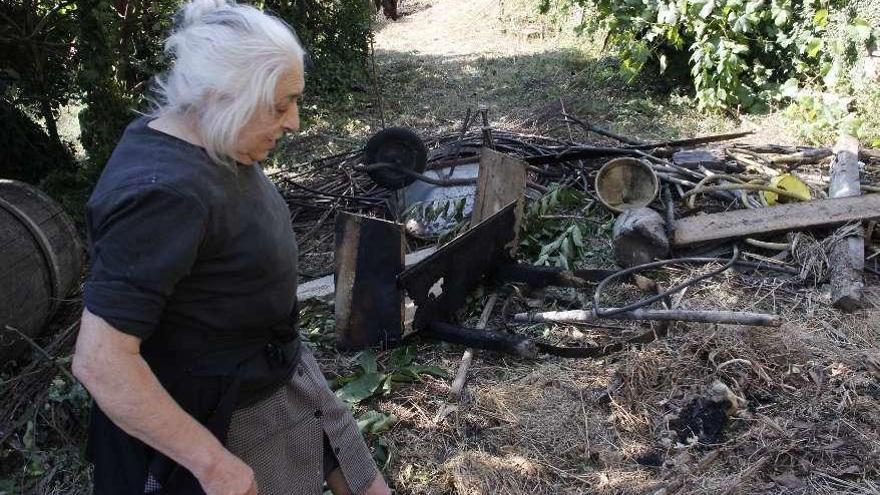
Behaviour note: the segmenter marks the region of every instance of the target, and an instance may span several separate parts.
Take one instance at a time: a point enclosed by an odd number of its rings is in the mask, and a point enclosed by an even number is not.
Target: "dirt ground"
[[[399,421],[388,431],[368,439],[387,443],[392,458],[384,472],[398,494],[678,493],[880,493],[880,326],[877,322],[877,278],[869,274],[866,310],[847,316],[829,308],[827,285],[783,278],[771,272],[728,273],[689,288],[673,301],[678,307],[745,310],[780,314],[786,323],[779,329],[678,323],[669,327],[668,337],[599,359],[562,359],[549,356],[527,361],[488,353],[478,355],[470,371],[468,388],[460,403],[448,404],[449,378],[427,378],[357,406],[395,415]],[[614,58],[603,53],[599,43],[554,32],[521,4],[488,0],[402,1],[398,22],[382,21],[375,37],[375,56],[387,122],[408,126],[430,136],[457,129],[467,107],[489,106],[493,125],[504,129],[542,130],[541,114],[565,104],[568,111],[619,132],[648,140],[744,129],[756,131],[748,142],[792,144],[785,122],[779,116],[709,116],[698,113],[685,98],[658,91],[649,79],[627,83],[618,76]],[[610,328],[590,328],[556,325],[519,327],[517,331],[560,342],[587,344],[611,342],[632,331],[650,329],[650,325],[636,324]],[[355,118],[314,126],[291,150],[318,136],[346,131],[347,139],[360,140],[380,127],[378,109],[368,89],[360,98]],[[454,375],[463,348],[417,340],[418,363],[440,366]],[[350,373],[357,357],[318,346],[322,361],[331,376]],[[544,294],[539,304],[548,309],[579,296],[566,291]],[[682,268],[656,276],[668,286],[695,273]],[[608,259],[608,238],[589,239],[597,259]],[[469,323],[474,324],[490,290],[471,301]],[[530,301],[512,295],[507,302],[522,311]],[[488,326],[505,325],[497,309]],[[315,336],[328,320],[316,318]],[[639,297],[624,291],[611,297]]]

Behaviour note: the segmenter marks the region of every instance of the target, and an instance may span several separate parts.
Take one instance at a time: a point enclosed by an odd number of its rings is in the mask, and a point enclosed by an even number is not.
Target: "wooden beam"
[[[374,346],[391,347],[402,338],[404,305],[402,294],[397,287],[397,277],[404,269],[404,234],[402,224],[343,212],[337,215],[336,223],[335,278],[335,309],[336,343],[338,348],[346,350],[358,350]]]
[[[829,272],[832,306],[843,311],[852,312],[862,307],[862,292],[864,285],[864,230],[861,224],[854,227],[841,227],[832,236],[840,239],[831,246],[829,254]],[[854,137],[843,134],[834,146],[835,158],[832,165],[829,187],[829,197],[834,198],[856,197],[861,194],[859,171],[859,142]]]
[[[463,345],[474,348],[504,353],[524,358],[533,359],[538,355],[538,348],[528,337],[511,333],[462,327],[452,324],[436,321],[430,324],[429,328],[425,329],[427,336],[446,342]]]
[[[449,395],[450,399],[454,400],[459,398],[466,382],[467,374],[469,368],[473,360],[475,353],[475,349],[468,347],[463,354],[462,359],[449,391]],[[498,298],[497,294],[491,294],[484,308],[476,328],[479,330],[484,330],[487,324]]]
[[[808,202],[792,203],[762,208],[738,210],[720,213],[692,216],[676,221],[673,244],[677,246],[686,246],[703,242],[745,237],[757,234],[801,230],[809,228],[843,224],[849,222],[876,219],[880,218],[880,194],[870,194],[861,196],[818,200]]]

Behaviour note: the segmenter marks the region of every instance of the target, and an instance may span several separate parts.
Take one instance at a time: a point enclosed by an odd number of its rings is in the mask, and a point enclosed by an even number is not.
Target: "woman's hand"
[[[257,495],[253,470],[226,449],[213,434],[180,407],[162,386],[140,354],[140,339],[121,332],[99,317],[84,310],[72,365],[74,374],[89,391],[104,413],[123,430],[164,454],[193,473],[209,495]]]
[[[227,451],[217,462],[210,466],[204,472],[194,473],[207,495],[257,495],[257,489],[253,470],[237,457]]]

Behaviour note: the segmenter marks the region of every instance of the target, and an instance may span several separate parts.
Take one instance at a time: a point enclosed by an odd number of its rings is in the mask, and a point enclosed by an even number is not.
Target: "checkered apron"
[[[348,486],[354,494],[363,493],[376,477],[378,470],[353,418],[349,408],[338,399],[329,387],[311,351],[304,344],[301,348],[301,360],[290,381],[269,397],[253,405],[236,410],[232,417],[227,439],[227,448],[254,469],[259,495],[276,495],[321,494],[324,480],[325,435]],[[144,493],[150,493],[151,488],[158,488],[151,476]]]

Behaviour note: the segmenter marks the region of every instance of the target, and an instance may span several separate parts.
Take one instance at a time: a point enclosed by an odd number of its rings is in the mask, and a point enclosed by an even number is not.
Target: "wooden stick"
[[[736,139],[753,134],[752,131],[739,132],[704,136],[700,137],[666,141],[662,142],[627,146],[632,149],[645,149],[694,146],[708,143]]]
[[[829,257],[829,265],[832,306],[846,312],[851,312],[862,307],[862,292],[864,285],[864,228],[860,225],[854,230],[848,227],[841,227],[833,235],[843,237],[831,246]],[[858,160],[859,142],[851,136],[841,135],[835,146],[836,155],[832,166],[829,187],[829,197],[834,198],[856,197],[860,195],[859,164]]]
[[[459,398],[465,384],[468,370],[473,360],[475,353],[474,348],[468,348],[465,351],[458,369],[449,391],[449,397],[454,400]],[[477,325],[477,329],[485,329],[493,309],[496,303],[498,298],[497,294],[492,293],[487,301]]]
[[[71,384],[78,383],[78,381],[66,367],[60,363],[43,348],[30,337],[20,330],[14,327],[8,325],[4,325],[5,330],[15,333],[46,360],[55,366],[70,380]],[[78,325],[80,321],[76,321],[68,327],[68,330],[74,326]]]
[[[680,321],[742,325],[769,326],[776,327],[780,326],[782,322],[779,316],[757,313],[721,311],[683,310],[664,310],[639,309],[606,317],[598,318],[591,311],[579,310],[536,313],[521,313],[514,315],[514,321],[521,323],[550,322],[575,323],[588,323],[600,321],[604,319],[635,320]]]

